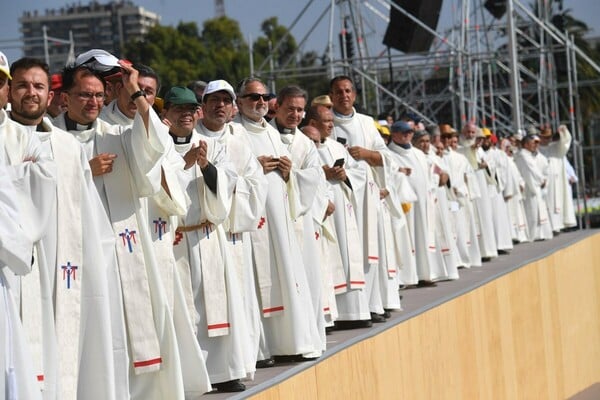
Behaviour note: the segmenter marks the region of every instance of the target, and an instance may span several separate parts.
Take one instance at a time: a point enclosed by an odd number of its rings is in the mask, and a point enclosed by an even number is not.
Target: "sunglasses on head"
[[[255,93],[249,93],[239,97],[245,98],[249,98],[253,101],[258,101],[262,97],[263,101],[267,102],[275,97],[272,93],[265,94]]]

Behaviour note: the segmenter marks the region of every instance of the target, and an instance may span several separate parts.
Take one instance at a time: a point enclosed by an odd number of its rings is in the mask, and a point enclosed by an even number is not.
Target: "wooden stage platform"
[[[486,263],[480,268],[460,269],[460,280],[438,283],[437,287],[401,290],[403,311],[394,313],[388,321],[366,329],[335,331],[328,337],[328,349],[321,358],[313,362],[281,364],[269,369],[258,370],[254,381],[246,383],[248,390],[235,394],[212,393],[203,396],[210,400],[251,398],[259,400],[320,399],[462,399],[570,399],[577,400],[600,399],[600,232],[592,230],[563,233],[549,241],[518,245],[511,253]]]

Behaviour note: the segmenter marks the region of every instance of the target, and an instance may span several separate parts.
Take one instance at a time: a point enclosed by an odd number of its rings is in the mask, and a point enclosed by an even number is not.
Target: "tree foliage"
[[[204,21],[201,32],[195,22],[180,22],[176,27],[159,25],[152,28],[149,33],[143,40],[130,43],[126,46],[126,56],[132,61],[149,65],[160,75],[162,83],[161,95],[172,85],[186,85],[195,80],[201,79],[207,81],[217,79],[225,79],[233,85],[250,74],[249,46],[242,34],[238,22],[227,17],[222,17]],[[264,63],[262,69],[256,73],[262,79],[266,81],[273,79],[277,88],[290,84],[297,84],[304,88],[313,96],[326,93],[327,87],[326,74],[320,74],[313,68],[320,65],[318,54],[312,51],[300,52],[296,40],[286,27],[279,24],[277,17],[271,17],[264,20],[261,25],[262,35],[253,42],[254,65],[256,69]],[[267,56],[273,54],[273,63],[275,71],[285,65],[287,69],[302,68],[313,70],[311,74],[294,74],[288,73],[271,76]],[[270,51],[277,46],[277,51]]]

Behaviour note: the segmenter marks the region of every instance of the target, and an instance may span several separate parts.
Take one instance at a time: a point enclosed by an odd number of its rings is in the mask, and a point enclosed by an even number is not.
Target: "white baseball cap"
[[[235,101],[236,97],[233,87],[225,80],[215,80],[209,82],[206,87],[203,94],[203,102],[207,95],[220,91],[224,91],[231,95],[233,101]]]
[[[106,51],[101,49],[93,49],[79,55],[76,59],[74,64],[76,67],[80,66],[85,65],[95,70],[103,72],[109,71],[116,67],[120,67],[118,58]]]
[[[6,56],[3,52],[0,52],[0,71],[4,73],[8,78],[12,80],[12,78],[10,74],[10,66],[8,62],[8,60]]]

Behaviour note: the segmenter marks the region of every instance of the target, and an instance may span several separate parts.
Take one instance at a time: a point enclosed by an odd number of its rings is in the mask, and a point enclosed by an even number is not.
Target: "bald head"
[[[301,130],[307,137],[317,145],[320,143],[321,135],[319,131],[316,127],[308,125],[304,127]]]

